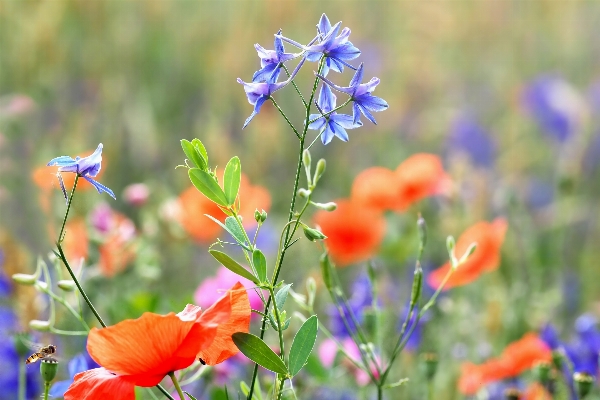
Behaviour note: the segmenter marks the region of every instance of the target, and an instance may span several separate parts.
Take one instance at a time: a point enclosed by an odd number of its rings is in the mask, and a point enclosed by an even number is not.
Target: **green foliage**
[[[224,174],[223,183],[225,196],[229,206],[231,206],[234,204],[237,197],[240,185],[241,179],[241,164],[239,159],[237,156],[230,159],[230,160],[226,166]]]
[[[235,344],[242,353],[247,357],[264,368],[285,376],[289,373],[283,361],[261,338],[249,333],[237,332],[232,337]]]
[[[313,315],[305,321],[295,336],[289,354],[289,371],[292,376],[296,375],[304,366],[307,362],[312,351],[317,337],[318,327],[318,320],[316,315]]]
[[[255,249],[253,253],[253,264],[257,274],[258,279],[262,282],[267,282],[267,262],[265,257],[261,250]]]
[[[215,250],[210,250],[209,253],[218,261],[225,267],[237,274],[259,285],[259,280],[255,277],[247,270],[234,260],[228,255],[222,252]]]
[[[213,176],[209,174],[209,173],[198,168],[192,168],[187,171],[191,181],[194,186],[209,199],[222,207],[226,207],[228,204],[225,194]]]

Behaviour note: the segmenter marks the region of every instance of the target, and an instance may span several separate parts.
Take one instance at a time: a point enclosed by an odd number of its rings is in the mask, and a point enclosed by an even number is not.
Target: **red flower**
[[[536,363],[544,361],[549,363],[552,358],[552,352],[544,342],[534,333],[528,333],[518,340],[508,345],[498,358],[491,359],[482,364],[478,365],[467,363],[462,366],[461,378],[459,378],[458,387],[461,392],[466,395],[474,395],[483,387],[492,382],[514,377],[518,376],[525,371],[533,367]]]
[[[86,259],[88,256],[88,243],[89,241],[86,223],[83,218],[77,217],[66,223],[66,234],[63,242],[63,246],[66,258],[74,265],[79,265],[81,258]]]
[[[106,390],[116,390],[107,397],[127,400],[134,399],[133,386],[151,387],[157,385],[168,373],[188,367],[199,357],[211,364],[223,361],[237,352],[231,338],[234,332],[248,332],[251,311],[247,295],[242,285],[238,283],[210,308],[203,312],[197,306],[189,305],[179,314],[171,313],[165,316],[146,312],[137,320],[126,320],[108,328],[100,329],[95,328],[89,333],[87,348],[90,356],[104,368],[84,372],[76,375],[73,383],[65,394],[65,400],[86,399],[105,399]]]
[[[484,222],[479,222],[469,228],[462,234],[457,242],[455,249],[455,253],[457,257],[461,257],[472,243],[477,242],[477,247],[475,251],[466,262],[459,266],[457,270],[453,272],[446,284],[444,290],[469,283],[477,279],[481,273],[496,269],[499,265],[500,261],[500,249],[508,226],[506,220],[502,218],[497,218],[492,223]],[[451,267],[449,262],[431,273],[428,278],[429,285],[434,288],[438,288]]]
[[[380,213],[349,200],[337,200],[337,210],[332,212],[320,211],[315,214],[315,223],[320,226],[322,232],[328,237],[325,242],[333,259],[340,267],[367,259],[374,254],[382,241],[386,230],[386,221]]]
[[[415,203],[426,197],[448,191],[451,182],[449,177],[444,170],[440,158],[433,154],[420,153],[412,155],[398,166],[395,172],[399,186],[398,202],[396,204],[396,210],[400,211],[405,210]]]
[[[400,186],[396,174],[392,171],[383,167],[372,167],[361,172],[354,180],[351,191],[351,196],[352,200],[378,211],[394,210],[398,208]]]

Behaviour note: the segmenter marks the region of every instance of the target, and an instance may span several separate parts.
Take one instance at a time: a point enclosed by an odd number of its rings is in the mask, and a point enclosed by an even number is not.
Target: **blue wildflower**
[[[248,124],[260,110],[264,102],[270,98],[273,93],[281,89],[290,83],[293,79],[303,64],[306,59],[303,58],[287,80],[282,82],[276,82],[275,78],[272,74],[266,82],[256,82],[246,83],[238,77],[237,82],[243,85],[248,99],[248,102],[254,106],[254,110],[250,116],[246,120],[243,126],[244,129]]]
[[[328,86],[323,85],[321,89],[317,105],[321,112],[321,114],[311,114],[309,119],[312,120],[319,118],[308,126],[309,129],[319,130],[322,134],[321,138],[324,145],[328,144],[335,135],[343,141],[347,142],[349,140],[348,135],[345,129],[352,129],[362,126],[362,122],[355,123],[350,115],[340,114],[330,111],[336,108],[336,97]],[[330,112],[332,112],[325,117],[321,116]]]
[[[88,365],[88,358],[85,353],[80,353],[71,360],[68,365],[68,368],[70,379],[62,381],[59,381],[53,384],[48,394],[53,397],[63,397],[65,393],[73,382],[74,376],[78,373],[86,371],[92,368],[92,366]]]
[[[463,152],[468,155],[474,165],[484,167],[489,167],[494,163],[495,145],[486,130],[472,118],[466,116],[462,116],[455,121],[452,125],[448,144],[450,148]]]
[[[284,37],[279,34],[275,36],[293,45],[306,51],[305,58],[312,62],[319,61],[323,55],[325,60],[321,74],[327,76],[330,69],[340,73],[343,72],[345,66],[355,70],[356,68],[346,62],[352,60],[358,57],[362,52],[347,40],[351,32],[349,28],[344,28],[338,36],[341,24],[341,21],[332,27],[327,16],[323,14],[317,26],[319,43],[305,46],[291,39]]]
[[[53,159],[46,165],[51,166],[59,166],[58,172],[72,172],[77,174],[85,179],[95,187],[99,193],[105,192],[115,199],[116,198],[112,190],[96,181],[90,178],[96,177],[101,169],[103,143],[100,143],[92,155],[82,158],[78,156],[74,159],[69,156],[61,156]]]
[[[357,323],[360,324],[364,321],[364,314],[365,310],[371,307],[373,302],[371,284],[370,280],[366,274],[360,274],[353,283],[351,291],[352,295],[346,304],[341,301],[340,305],[343,311],[344,315],[340,315],[339,310],[331,305],[328,311],[331,319],[331,330],[333,335],[338,338],[344,338],[348,337],[357,330],[357,326],[353,323],[350,312],[353,314]],[[348,326],[347,328],[343,317],[345,317]]]
[[[341,92],[348,94],[353,102],[353,121],[356,125],[360,120],[361,113],[370,121],[376,125],[376,121],[370,111],[377,112],[383,111],[388,108],[387,102],[380,98],[372,95],[371,93],[380,82],[378,78],[374,77],[367,83],[361,84],[363,77],[363,64],[361,63],[350,83],[349,87],[342,87],[337,85],[330,81],[322,75],[317,74],[323,81],[333,88]]]
[[[5,256],[4,258],[4,253],[2,249],[0,249],[0,298],[5,297],[11,294],[12,290],[12,282],[10,278],[2,271],[2,267],[4,264]]]
[[[266,82],[271,78],[275,83],[279,76],[281,68],[284,63],[299,56],[301,54],[285,53],[283,42],[281,38],[277,36],[281,34],[281,30],[279,30],[274,40],[274,50],[266,50],[259,44],[255,44],[255,48],[261,60],[261,69],[254,73],[252,81],[255,82]]]

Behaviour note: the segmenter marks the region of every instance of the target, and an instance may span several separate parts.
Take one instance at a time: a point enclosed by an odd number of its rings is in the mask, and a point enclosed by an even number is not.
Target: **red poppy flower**
[[[316,223],[328,238],[324,241],[334,261],[340,266],[344,266],[367,259],[374,254],[383,239],[386,228],[386,221],[380,213],[348,200],[336,200],[337,208],[334,212],[320,211],[316,213],[314,218]]]
[[[477,242],[477,248],[465,263],[459,266],[457,270],[453,272],[446,284],[444,290],[469,283],[477,279],[481,273],[496,269],[499,265],[500,261],[500,250],[508,226],[506,220],[502,218],[497,218],[491,223],[483,221],[477,223],[469,228],[462,234],[457,242],[455,249],[455,253],[457,257],[461,257],[472,243]],[[438,288],[451,267],[449,262],[431,273],[428,278],[428,284],[434,288]]]
[[[73,219],[66,224],[66,234],[62,245],[64,249],[65,255],[68,260],[78,266],[81,258],[87,258],[88,254],[88,241],[89,243],[87,228],[85,221],[83,218],[78,217]]]
[[[474,395],[483,387],[492,382],[498,381],[518,376],[525,371],[531,368],[536,364],[543,361],[550,362],[552,358],[552,352],[544,342],[534,333],[528,333],[518,340],[508,345],[499,357],[491,359],[482,364],[478,365],[467,363],[462,366],[461,378],[459,378],[458,387],[461,392],[466,395]]]
[[[352,200],[378,211],[394,210],[398,208],[399,195],[400,185],[395,172],[383,167],[372,167],[361,172],[354,180],[351,191],[351,196]]]
[[[249,332],[250,307],[247,295],[242,285],[238,283],[210,308],[203,312],[198,306],[189,305],[179,314],[160,315],[146,312],[137,320],[126,320],[107,328],[101,329],[93,328],[89,334],[87,348],[90,355],[104,369],[87,371],[77,375],[74,382],[65,394],[65,400],[86,399],[105,399],[104,394],[108,387],[118,390],[121,397],[114,397],[117,393],[111,393],[110,398],[127,399],[134,399],[133,386],[151,387],[157,385],[168,373],[188,367],[199,357],[212,362],[220,362],[234,354],[231,335],[236,332]]]
[[[395,173],[398,180],[399,190],[398,198],[395,209],[399,211],[405,210],[418,201],[426,197],[437,194],[443,193],[449,190],[451,180],[444,170],[440,158],[433,154],[419,153],[413,155],[408,158],[397,167]]]
[[[223,230],[220,226],[205,216],[206,213],[223,222],[226,217],[218,205],[207,198],[193,186],[184,191],[179,197],[179,205],[180,207],[177,218],[188,234],[198,242],[205,243],[214,241]],[[243,173],[239,191],[240,205],[239,213],[242,217],[244,226],[249,228],[255,224],[254,215],[255,209],[268,211],[270,209],[271,199],[269,192],[264,188],[260,186],[251,185],[247,177]]]

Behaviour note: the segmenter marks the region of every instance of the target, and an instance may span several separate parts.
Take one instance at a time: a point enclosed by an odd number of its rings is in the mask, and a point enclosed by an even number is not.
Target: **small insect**
[[[40,349],[27,358],[25,363],[28,364],[36,362],[37,360],[48,359],[52,359],[51,355],[56,353],[57,347],[54,345],[53,345],[42,346],[44,347],[36,346]],[[36,347],[35,345],[33,346],[29,346],[32,347]]]

